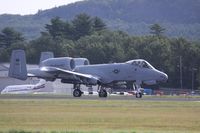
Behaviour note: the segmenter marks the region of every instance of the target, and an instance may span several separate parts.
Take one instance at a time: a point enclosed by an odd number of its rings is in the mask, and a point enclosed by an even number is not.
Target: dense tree
[[[77,40],[84,36],[92,34],[93,32],[97,32],[106,29],[106,25],[105,24],[100,18],[96,17],[92,18],[86,14],[79,14],[71,21],[64,21],[59,18],[60,17],[56,17],[52,19],[50,24],[46,24],[45,29],[46,27],[47,33],[48,34],[49,34],[55,39],[63,38],[71,40]],[[43,33],[44,35],[44,32]]]
[[[150,26],[151,32],[150,33],[154,35],[159,37],[164,33],[165,29],[165,28],[162,27],[158,24],[154,24]]]
[[[22,48],[20,49],[26,49],[25,43],[26,45],[25,39],[20,32],[17,31],[10,27],[7,27],[3,29],[0,34],[0,61],[8,61],[10,56],[11,51],[14,49]]]
[[[46,28],[49,34],[55,39],[60,37],[64,37],[71,38],[72,30],[71,25],[68,23],[63,21],[58,17],[54,17],[56,18],[51,19],[51,24],[46,24],[45,28]]]
[[[25,41],[24,40],[24,38],[21,33],[16,31],[12,28],[11,27],[7,27],[3,29],[0,34],[0,47],[9,47],[13,44],[16,43]]]
[[[81,37],[88,35],[90,35],[92,31],[92,21],[91,17],[84,13],[80,14],[76,16],[75,17],[72,22],[74,27],[74,33],[75,39],[79,39]]]
[[[95,17],[91,20],[93,20],[93,27],[95,31],[99,31],[102,30],[106,28],[106,24],[102,21],[103,20],[98,17]]]
[[[29,61],[30,59],[31,63],[39,63],[38,60],[39,62],[40,53],[44,51],[50,51],[54,52],[55,55],[59,55],[59,54],[61,50],[61,46],[60,48],[59,43],[55,43],[57,42],[49,35],[44,35],[39,38],[35,40],[31,41],[28,47],[28,51],[29,55],[28,53],[27,57]]]

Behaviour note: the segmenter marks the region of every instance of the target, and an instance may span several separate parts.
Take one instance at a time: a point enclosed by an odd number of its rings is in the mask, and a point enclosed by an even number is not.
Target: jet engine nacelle
[[[73,70],[75,67],[75,62],[73,58],[67,57],[62,57],[58,58],[50,58],[46,60],[42,61],[41,66],[42,67],[46,66],[55,67],[67,70]]]
[[[86,58],[74,58],[75,64],[75,66],[85,65],[89,65],[90,63],[88,59]]]
[[[149,85],[154,85],[158,83],[154,80],[150,80],[148,81],[143,81],[144,84]]]

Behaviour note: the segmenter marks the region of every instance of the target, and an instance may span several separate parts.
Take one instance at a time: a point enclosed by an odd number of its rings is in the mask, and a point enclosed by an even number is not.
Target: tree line
[[[85,57],[89,59],[92,64],[104,63],[121,62],[141,58],[146,60],[158,69],[168,74],[169,78],[168,83],[163,85],[167,87],[180,87],[180,58],[182,66],[181,68],[183,77],[183,88],[191,88],[192,78],[192,74],[194,71],[194,88],[200,88],[200,42],[191,42],[184,38],[167,38],[164,34],[167,29],[164,28],[158,24],[155,24],[149,27],[150,31],[149,35],[141,36],[132,36],[122,31],[112,31],[107,28],[105,23],[99,17],[92,17],[84,13],[82,14],[78,14],[73,20],[69,21],[62,20],[58,17],[53,18],[50,23],[45,25],[45,31],[42,32],[39,38],[29,41],[26,40],[21,33],[10,27],[4,28],[0,34],[0,62],[9,62],[10,55],[12,50],[20,48],[26,50],[27,62],[30,63],[38,64],[41,51],[53,51],[56,57],[64,56],[77,57]]]

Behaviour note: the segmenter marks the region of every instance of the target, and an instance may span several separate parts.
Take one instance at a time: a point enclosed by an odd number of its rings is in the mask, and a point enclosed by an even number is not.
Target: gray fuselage
[[[130,63],[116,63],[112,64],[104,64],[96,65],[80,66],[76,67],[74,71],[77,72],[85,74],[89,74],[97,77],[100,78],[101,82],[102,82],[105,84],[110,83],[116,81],[148,81],[155,80],[160,81],[165,80],[166,76],[164,73],[159,71],[154,68],[145,68],[138,66],[136,66]]]

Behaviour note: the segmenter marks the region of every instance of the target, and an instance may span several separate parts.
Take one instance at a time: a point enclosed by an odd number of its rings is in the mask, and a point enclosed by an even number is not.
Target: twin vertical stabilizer
[[[26,80],[27,78],[27,74],[26,59],[24,50],[13,50],[11,57],[11,59],[9,71],[9,77],[18,78],[16,79]]]
[[[53,52],[42,52],[41,54],[40,61],[40,65],[39,63],[40,67],[42,62],[43,61],[50,58],[54,58],[54,56]]]

